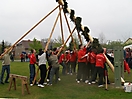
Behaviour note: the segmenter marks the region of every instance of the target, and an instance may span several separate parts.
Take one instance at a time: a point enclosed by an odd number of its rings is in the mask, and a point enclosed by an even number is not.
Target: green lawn
[[[11,91],[8,91],[9,84],[3,84],[5,85],[0,84],[0,98],[11,98],[28,99],[131,99],[132,97],[132,93],[128,93],[124,92],[123,88],[115,88],[113,84],[108,85],[108,91],[105,90],[105,88],[98,88],[96,84],[94,85],[90,85],[83,83],[77,84],[75,78],[76,80],[76,75],[70,75],[62,76],[60,72],[60,75],[61,81],[56,84],[53,83],[53,86],[45,86],[44,88],[40,88],[36,86],[38,85],[31,86],[33,87],[28,86],[30,91],[30,94],[27,94],[26,89],[24,95],[22,95],[21,88],[21,80],[19,79],[17,79],[17,87],[16,85],[17,90],[14,90],[12,86]],[[11,72],[12,74],[16,74],[26,76],[30,77],[29,76],[29,63],[27,62],[22,62],[24,63],[18,62],[12,62],[11,65]],[[109,77],[111,82],[114,82],[114,74],[109,69]],[[130,81],[131,81],[132,77],[130,73],[129,77],[127,73],[125,73],[125,80]],[[1,60],[0,62],[0,67],[1,65]],[[37,79],[39,79],[39,74],[38,77]],[[1,72],[1,67],[0,70]],[[61,69],[60,70],[61,72]]]

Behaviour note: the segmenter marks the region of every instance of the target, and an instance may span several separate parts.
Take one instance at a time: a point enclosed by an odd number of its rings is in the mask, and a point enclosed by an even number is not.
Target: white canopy
[[[124,49],[128,48],[132,49],[132,44],[126,46],[124,46]]]

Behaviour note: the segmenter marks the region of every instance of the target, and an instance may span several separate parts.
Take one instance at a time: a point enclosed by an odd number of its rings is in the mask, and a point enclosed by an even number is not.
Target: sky
[[[83,26],[87,26],[90,30],[90,35],[95,38],[99,38],[101,34],[102,35],[104,36],[106,41],[111,41],[120,40],[124,41],[131,37],[132,37],[132,0],[67,0],[69,8],[74,10],[75,12],[75,16],[81,17],[82,19],[82,23],[81,23]],[[37,23],[51,11],[59,4],[54,0],[1,0],[0,7],[0,40],[3,41],[1,40],[7,41],[13,44],[20,38]],[[42,39],[49,38],[58,13],[59,13],[59,9],[57,9],[41,23],[26,36],[21,40],[26,40],[35,38],[40,40]],[[60,36],[61,36],[60,24],[60,20],[58,20],[53,33],[52,38],[53,39],[57,38],[56,39]],[[65,41],[69,35],[69,31],[64,17],[62,13],[63,27],[64,35]],[[68,18],[71,30],[74,28],[74,23],[70,21],[69,14],[67,14],[67,18]]]

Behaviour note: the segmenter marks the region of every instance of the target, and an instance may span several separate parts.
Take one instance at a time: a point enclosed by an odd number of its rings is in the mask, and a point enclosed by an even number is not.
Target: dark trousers
[[[70,62],[67,62],[66,65],[66,72],[69,73],[70,73]]]
[[[3,82],[3,79],[5,71],[6,71],[7,75],[5,81],[6,82],[8,82],[10,71],[10,65],[6,65],[2,66],[1,78],[1,82]]]
[[[109,84],[110,83],[108,75],[108,70],[106,64],[104,64],[104,79],[106,82],[105,78],[106,80],[105,76],[107,76],[107,83]],[[105,74],[106,71],[107,74]]]
[[[84,82],[86,79],[86,71],[85,73],[86,67],[86,63],[84,62],[78,62],[78,69],[77,76],[77,80],[80,81],[81,77]]]
[[[99,77],[98,85],[99,83],[99,85],[103,85],[103,81],[104,73],[104,68],[100,67],[96,67],[97,73],[97,74]]]
[[[91,79],[91,66],[89,62],[86,64],[85,74],[86,72],[86,79],[89,80]]]
[[[43,64],[39,66],[40,71],[40,75],[41,79],[39,83],[39,84],[43,84],[46,77],[47,70],[46,65],[47,64]]]
[[[70,62],[71,69],[70,67],[71,73],[75,73],[76,71],[76,62]]]
[[[90,63],[91,71],[91,77],[90,81],[91,81],[93,77],[95,82],[97,75],[97,74],[95,70],[96,70],[95,64],[94,63]]]
[[[66,64],[67,63],[63,62],[59,64],[63,67],[62,70],[62,74],[65,75],[66,73]]]
[[[30,73],[30,84],[32,84],[35,76],[35,64],[31,64],[29,65]]]

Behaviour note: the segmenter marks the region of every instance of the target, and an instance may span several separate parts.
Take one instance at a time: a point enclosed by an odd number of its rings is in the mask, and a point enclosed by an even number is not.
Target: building
[[[132,38],[128,38],[124,43],[125,44],[132,44]]]
[[[129,48],[132,50],[132,38],[128,38],[124,43],[125,47],[124,45],[124,49]]]
[[[33,41],[29,40],[22,40],[21,42],[17,44],[13,50],[13,52],[15,56],[16,59],[20,59],[21,52],[22,53],[30,53],[30,44],[33,44]],[[43,49],[46,45],[47,41],[41,41]],[[51,48],[53,43],[50,43],[49,46],[49,48]]]

